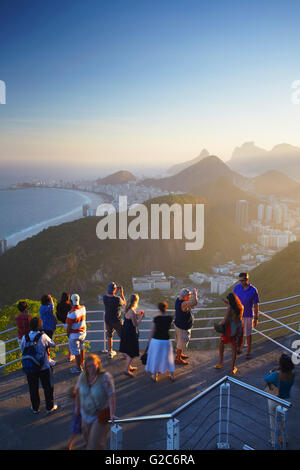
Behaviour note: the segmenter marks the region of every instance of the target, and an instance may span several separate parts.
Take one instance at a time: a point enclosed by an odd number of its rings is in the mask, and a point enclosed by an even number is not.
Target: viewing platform
[[[129,378],[123,374],[125,362],[120,353],[111,360],[106,353],[99,352],[104,368],[112,374],[115,382],[117,402],[117,416],[121,419],[132,417],[158,415],[171,413],[224,377],[230,375],[231,347],[226,346],[224,368],[219,370],[213,369],[218,360],[218,350],[190,350],[190,364],[186,366],[176,366],[175,375],[176,379],[173,384],[166,375],[160,377],[158,382],[154,383],[146,373],[139,358],[134,359],[134,365],[139,366],[135,378]],[[72,402],[68,397],[68,390],[78,381],[78,375],[69,373],[73,363],[69,364],[64,357],[60,356],[54,369],[54,390],[55,400],[59,407],[57,411],[48,417],[45,412],[43,392],[40,388],[41,404],[40,414],[35,415],[31,413],[28,385],[22,369],[0,377],[0,449],[60,450],[66,448],[69,440],[72,411]],[[231,449],[242,449],[244,445],[257,449],[272,449],[268,442],[270,438],[267,398],[234,383],[230,383],[230,402],[229,445]],[[219,419],[220,405],[220,389],[216,387],[178,414],[180,433],[180,449],[217,449],[217,443],[220,437]],[[246,360],[245,347],[237,362],[238,372],[233,378],[260,390],[265,390],[264,375],[278,364],[279,357],[283,352],[282,348],[269,341],[253,345],[252,359]],[[166,449],[167,419],[148,420],[122,424],[123,442],[122,449],[127,450],[140,449]],[[299,429],[300,415],[300,375],[295,367],[296,377],[291,396],[291,407],[287,412],[288,449],[300,449]],[[289,349],[296,336],[292,334],[279,339]],[[84,449],[83,438],[78,436],[73,449]]]

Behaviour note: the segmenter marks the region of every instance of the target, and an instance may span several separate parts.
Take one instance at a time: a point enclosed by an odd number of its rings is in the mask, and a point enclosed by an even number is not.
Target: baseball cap
[[[71,297],[72,304],[75,305],[79,305],[80,299],[79,295],[77,294],[73,294]]]
[[[117,285],[113,282],[110,282],[108,286],[107,291],[108,294],[112,294],[115,289],[116,287],[117,289]]]
[[[180,293],[181,296],[184,296],[188,295],[192,293],[189,289],[185,288],[181,290]]]

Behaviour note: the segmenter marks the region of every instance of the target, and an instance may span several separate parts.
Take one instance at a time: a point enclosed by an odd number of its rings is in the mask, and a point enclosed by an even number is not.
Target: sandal
[[[224,364],[217,364],[217,365],[213,367],[216,369],[220,369],[224,367]]]
[[[237,372],[238,371],[237,366],[236,368],[235,366],[231,372],[234,376]]]
[[[126,371],[124,373],[125,375],[130,377],[133,378],[135,377],[133,373]]]

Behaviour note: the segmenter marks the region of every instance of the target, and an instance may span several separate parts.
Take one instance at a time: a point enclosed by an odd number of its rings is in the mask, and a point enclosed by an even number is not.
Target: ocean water
[[[33,229],[38,229],[40,225],[49,225],[63,223],[66,217],[80,216],[82,205],[91,201],[89,196],[72,190],[40,188],[27,188],[29,189],[11,190],[0,190],[0,239],[6,238],[8,240],[17,235],[26,237],[26,233]]]

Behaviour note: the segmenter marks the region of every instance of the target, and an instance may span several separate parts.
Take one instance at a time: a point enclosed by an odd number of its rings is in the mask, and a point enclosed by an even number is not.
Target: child
[[[70,441],[68,445],[68,450],[72,450],[73,446],[76,436],[81,434],[82,433],[81,424],[81,417],[80,413],[76,415],[76,397],[78,392],[76,387],[74,386],[70,389],[69,393],[69,397],[73,400],[73,414],[70,431],[71,433]]]

